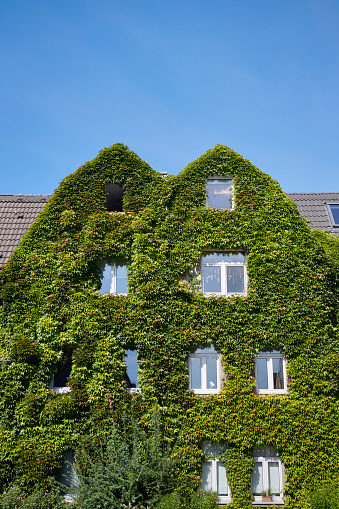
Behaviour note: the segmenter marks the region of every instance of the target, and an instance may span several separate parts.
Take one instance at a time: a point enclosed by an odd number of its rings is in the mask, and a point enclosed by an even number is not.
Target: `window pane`
[[[269,462],[268,464],[269,480],[269,486],[272,495],[280,495],[280,491],[279,472],[279,463],[277,462]]]
[[[263,489],[263,472],[262,463],[260,462],[256,462],[253,470],[252,477],[252,485],[253,495],[259,495],[262,493]]]
[[[201,360],[202,359],[193,357],[190,359],[191,371],[191,389],[201,389]]]
[[[135,350],[127,350],[125,359],[126,365],[126,370],[127,380],[126,380],[128,388],[134,388],[138,387],[138,362],[137,351]]]
[[[211,463],[205,461],[202,465],[202,479],[201,488],[206,491],[211,491],[212,489],[212,484],[211,467]]]
[[[205,293],[211,292],[214,293],[220,293],[221,291],[221,267],[219,266],[215,266],[213,267],[204,267],[203,270],[204,292]]]
[[[205,263],[216,263],[223,262],[240,263],[244,263],[245,259],[245,255],[242,253],[238,253],[232,252],[224,253],[220,252],[222,253],[212,253],[204,254],[202,257],[202,262]]]
[[[207,389],[217,389],[217,361],[216,357],[212,358],[207,357],[206,361],[207,369],[207,383],[206,385]]]
[[[257,367],[257,385],[259,390],[262,389],[268,389],[268,384],[267,363],[267,359],[265,358],[258,358],[256,359]]]
[[[110,264],[105,264],[103,271],[103,274],[101,278],[101,285],[100,290],[99,290],[101,294],[112,291],[111,290],[111,272],[112,272]]]
[[[283,360],[280,358],[273,358],[273,373],[274,389],[284,389],[283,367]]]
[[[244,293],[244,266],[227,266],[227,293]]]
[[[223,463],[219,462],[218,461],[217,468],[217,491],[219,495],[222,495],[227,496],[228,494],[227,482],[226,473],[226,469]]]
[[[70,376],[72,368],[72,360],[70,352],[65,354],[63,354],[62,363],[57,372],[54,376],[54,387],[66,387],[68,383],[68,379]]]
[[[335,225],[339,225],[339,205],[330,205],[330,207],[332,214],[334,222]]]
[[[226,451],[226,447],[227,448],[225,444],[217,443],[210,441],[205,441],[203,444],[202,449],[205,455],[209,455],[216,456],[222,454]]]
[[[123,294],[127,294],[127,280],[128,282],[127,275],[127,265],[116,265],[116,292],[119,293]]]
[[[217,353],[213,345],[209,346],[211,347],[201,348],[197,348],[195,351],[195,353]]]
[[[207,190],[208,194],[207,201],[207,206],[211,207],[220,208],[231,208],[231,193],[232,179],[208,179],[207,182]]]

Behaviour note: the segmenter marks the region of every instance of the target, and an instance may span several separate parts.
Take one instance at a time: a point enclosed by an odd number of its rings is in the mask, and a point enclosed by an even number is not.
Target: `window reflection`
[[[207,180],[207,200],[206,205],[210,207],[219,208],[231,208],[232,204],[232,180],[224,178],[217,178],[213,179],[211,178]]]
[[[139,387],[138,382],[138,358],[137,351],[135,350],[128,350],[127,349],[125,358],[126,366],[126,375],[125,375],[127,387],[130,389],[133,388],[137,388]]]

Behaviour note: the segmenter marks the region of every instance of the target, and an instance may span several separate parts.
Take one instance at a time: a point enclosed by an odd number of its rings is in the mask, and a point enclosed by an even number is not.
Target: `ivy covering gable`
[[[300,508],[304,489],[313,486],[319,479],[336,477],[339,465],[338,397],[339,393],[338,306],[338,240],[325,233],[313,231],[290,198],[283,193],[279,184],[229,148],[219,145],[192,163],[177,176],[163,177],[122,144],[116,144],[100,152],[98,156],[64,179],[1,272],[0,309],[0,382],[0,483],[6,487],[16,475],[25,483],[43,483],[48,476],[55,475],[67,450],[75,448],[80,436],[110,432],[113,411],[116,419],[132,404],[144,422],[156,407],[161,414],[164,441],[171,434],[179,436],[181,458],[178,470],[178,489],[189,492],[201,484],[202,443],[206,440],[228,444],[224,457],[234,508],[251,508],[252,449],[257,445],[275,445],[285,466],[286,507]],[[246,252],[248,283],[246,296],[204,296],[192,268],[199,267],[202,254],[206,250]],[[188,356],[195,348],[212,344],[221,353],[225,377],[220,393],[201,398],[188,390]],[[260,396],[255,392],[254,363],[258,351],[279,349],[287,358],[289,392],[285,395]],[[129,291],[127,296],[99,293],[102,260],[128,262]],[[209,175],[233,177],[235,209],[206,208],[206,180]],[[52,377],[69,351],[73,358],[69,393],[57,394],[48,389]],[[125,350],[138,349],[140,394],[129,394],[125,381]],[[124,187],[124,213],[107,212],[105,186],[111,183]]]

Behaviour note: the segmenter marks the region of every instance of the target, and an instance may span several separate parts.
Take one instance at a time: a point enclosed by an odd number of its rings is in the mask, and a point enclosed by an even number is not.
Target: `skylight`
[[[336,204],[327,204],[327,208],[328,212],[332,227],[339,227],[339,203],[334,203]]]

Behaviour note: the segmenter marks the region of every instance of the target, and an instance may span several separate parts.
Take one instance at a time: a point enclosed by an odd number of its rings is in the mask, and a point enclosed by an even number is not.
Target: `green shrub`
[[[155,415],[151,431],[148,435],[133,419],[120,428],[115,426],[109,439],[98,447],[93,441],[83,442],[83,447],[78,450],[76,457],[77,486],[73,488],[74,495],[82,509],[120,509],[131,505],[140,509],[151,507],[165,494],[173,489],[173,481],[172,472],[175,462],[172,456],[172,448],[163,449],[160,442],[159,419]]]
[[[339,487],[338,483],[329,483],[324,485],[318,489],[312,492],[309,496],[309,502],[308,509],[339,509]]]
[[[174,493],[167,495],[161,499],[157,506],[157,509],[213,509],[218,507],[218,494],[209,492],[204,492],[199,490],[191,496],[190,500],[183,500],[178,494]]]
[[[54,489],[48,492],[41,489],[33,491],[31,494],[26,495],[20,486],[14,485],[4,491],[0,498],[0,509],[66,509],[70,509],[74,505],[67,504],[63,501],[58,490]]]

